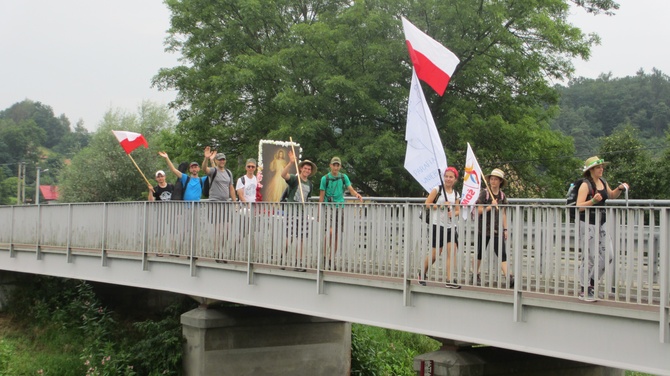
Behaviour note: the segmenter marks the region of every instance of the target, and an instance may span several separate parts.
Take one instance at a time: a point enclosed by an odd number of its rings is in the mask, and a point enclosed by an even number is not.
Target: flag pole
[[[295,152],[294,144],[291,136],[289,137],[290,141],[293,155],[294,155],[294,161],[296,168],[296,175],[298,179],[298,184],[301,196],[301,199],[303,203],[303,206],[305,203],[304,192],[303,192],[301,180],[300,176],[300,172],[298,167],[298,163]]]
[[[135,166],[149,187],[151,184],[141,170],[134,160],[130,154],[127,154],[127,155]]]

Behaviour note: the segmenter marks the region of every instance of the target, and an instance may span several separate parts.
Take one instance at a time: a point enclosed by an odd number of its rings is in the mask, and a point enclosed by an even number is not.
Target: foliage
[[[517,182],[510,193],[532,195],[558,194],[570,173],[562,159],[573,154],[570,140],[551,131],[548,124],[558,97],[546,80],[568,77],[573,69],[569,59],[575,56],[586,57],[597,37],[584,34],[567,22],[570,0],[476,2],[383,0],[355,1],[329,0],[285,1],[224,0],[213,4],[195,0],[168,0],[172,15],[168,49],[181,52],[187,65],[162,70],[153,81],[159,88],[180,90],[174,105],[179,111],[178,141],[173,146],[180,151],[215,139],[229,155],[243,157],[255,154],[259,139],[293,139],[302,144],[305,156],[324,167],[333,155],[341,156],[354,185],[370,195],[418,195],[422,190],[402,167],[407,97],[411,70],[399,19],[403,14],[462,58],[445,97],[427,95],[451,164],[463,166],[467,141],[471,142],[484,168],[504,167]],[[573,1],[594,13],[611,11],[619,5],[607,0]]]
[[[644,199],[655,199],[670,198],[670,190],[664,182],[665,175],[662,174],[663,168],[659,168],[658,164],[653,162],[651,155],[646,151],[638,137],[639,131],[630,124],[626,124],[613,132],[610,136],[603,138],[603,143],[600,149],[599,156],[612,164],[608,168],[605,177],[608,181],[611,188],[615,188],[618,182],[628,182],[631,186],[629,198]],[[623,194],[619,198],[624,198]]]
[[[119,110],[107,112],[97,131],[93,134],[89,145],[76,155],[69,166],[64,169],[60,177],[61,202],[104,202],[138,200],[145,200],[148,190],[146,183],[113,134],[112,130],[134,131],[142,134],[147,139],[149,146],[148,150],[141,147],[132,152],[132,157],[148,179],[154,176],[153,172],[159,169],[165,169],[165,164],[156,154],[162,149],[163,137],[162,133],[170,131],[173,125],[173,120],[166,108],[149,102],[144,102],[136,115],[128,114]]]
[[[179,322],[179,312],[190,307],[184,303],[168,308],[163,318],[158,321],[147,320],[132,326],[120,325],[114,314],[102,305],[89,284],[81,281],[27,275],[20,278],[9,302],[9,310],[13,316],[22,320],[20,324],[30,329],[20,331],[34,334],[11,340],[9,345],[0,342],[0,354],[12,352],[8,365],[0,369],[0,376],[5,372],[9,374],[80,375],[179,375],[181,371],[181,328]],[[36,346],[52,349],[26,362],[18,362]]]
[[[413,369],[413,358],[420,354],[437,350],[441,346],[438,342],[422,335],[356,324],[352,324],[352,340],[351,375],[370,376],[374,375],[383,376],[415,376]]]
[[[552,128],[574,138],[577,154],[585,158],[596,153],[603,137],[609,136],[619,127],[629,124],[638,131],[641,147],[653,149],[668,147],[665,137],[670,121],[670,77],[655,69],[648,74],[641,70],[634,76],[619,78],[613,78],[611,74],[603,74],[596,79],[580,78],[570,81],[566,87],[559,87],[561,98],[559,115],[552,124]]]

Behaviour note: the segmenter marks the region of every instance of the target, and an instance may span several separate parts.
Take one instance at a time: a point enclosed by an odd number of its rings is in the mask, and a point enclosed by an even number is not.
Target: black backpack
[[[174,189],[171,198],[171,200],[183,200],[184,186],[182,185],[181,178],[179,178],[175,181],[174,185]],[[183,173],[187,173],[189,164],[187,162],[183,162],[179,164],[178,170]]]
[[[211,177],[211,180],[209,175],[207,175],[207,179],[206,177],[203,188],[203,196],[207,198],[209,197],[211,182],[213,182],[217,174],[218,168],[215,168],[215,169]],[[232,174],[230,170],[226,169],[226,171],[230,179],[232,185],[234,183]]]
[[[578,193],[582,183],[586,182],[589,186],[589,193],[587,199],[592,198],[595,194],[595,187],[592,185],[590,180],[586,178],[581,178],[571,183],[567,191],[566,200],[566,205],[571,206],[569,209],[569,217],[571,222],[574,222],[578,211],[576,204]],[[601,178],[604,184],[607,184],[605,180]]]
[[[283,192],[281,198],[280,197],[280,202],[288,202],[289,195],[290,191],[290,187],[288,185]],[[313,185],[312,181],[308,179],[307,182],[309,186],[311,194],[313,191]],[[299,176],[298,177],[298,184],[301,184]],[[298,188],[299,189],[300,188],[296,187],[296,192]]]

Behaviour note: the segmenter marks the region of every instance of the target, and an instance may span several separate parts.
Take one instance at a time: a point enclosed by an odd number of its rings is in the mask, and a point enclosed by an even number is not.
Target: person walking
[[[509,284],[510,288],[514,288],[514,276],[508,274],[508,268],[506,246],[506,241],[508,238],[506,209],[498,206],[500,204],[504,205],[508,204],[507,198],[502,189],[508,184],[504,173],[501,169],[495,168],[490,174],[485,176],[487,183],[487,188],[481,192],[477,202],[477,207],[479,218],[479,233],[485,232],[485,242],[479,241],[477,249],[476,283],[481,285],[481,277],[480,272],[483,250],[487,248],[493,237],[493,249],[496,256],[500,257],[503,276],[509,275],[510,282]],[[502,230],[502,234],[498,233]]]
[[[615,189],[611,189],[608,183],[603,177],[605,165],[610,164],[597,156],[593,156],[585,160],[583,168],[583,174],[585,181],[579,186],[576,205],[579,211],[579,233],[580,239],[584,240],[588,238],[586,251],[582,247],[582,261],[578,270],[580,285],[579,299],[590,302],[596,301],[594,287],[595,281],[599,281],[605,271],[606,263],[613,261],[612,249],[608,254],[607,245],[610,241],[607,237],[605,226],[606,222],[605,204],[608,199],[615,199],[619,197],[622,191],[629,188],[628,183],[620,183]],[[596,275],[595,264],[596,254],[598,258],[598,269]]]
[[[458,171],[453,167],[448,167],[445,171],[443,179],[444,187],[444,192],[441,185],[433,188],[425,201],[426,208],[433,212],[430,217],[432,225],[432,257],[427,255],[424,260],[423,264],[423,268],[419,275],[419,284],[426,286],[427,273],[429,266],[435,262],[437,251],[436,247],[438,244],[437,239],[439,235],[439,254],[441,255],[444,248],[445,229],[446,231],[446,245],[447,253],[445,270],[446,272],[446,280],[445,287],[459,290],[460,286],[456,281],[451,279],[451,269],[458,247],[458,234],[454,220],[460,215],[460,195],[454,189],[454,185],[458,178]]]

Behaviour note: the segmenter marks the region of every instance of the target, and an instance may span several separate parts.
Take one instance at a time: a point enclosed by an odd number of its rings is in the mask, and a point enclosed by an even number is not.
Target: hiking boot
[[[513,289],[515,284],[515,280],[513,275],[510,275],[509,278],[509,288]]]
[[[593,287],[589,286],[586,293],[585,293],[583,289],[580,291],[578,296],[580,300],[582,300],[586,302],[595,302],[596,300],[594,293]]]
[[[426,286],[427,275],[426,274],[419,271],[417,275],[418,283],[423,286]]]

